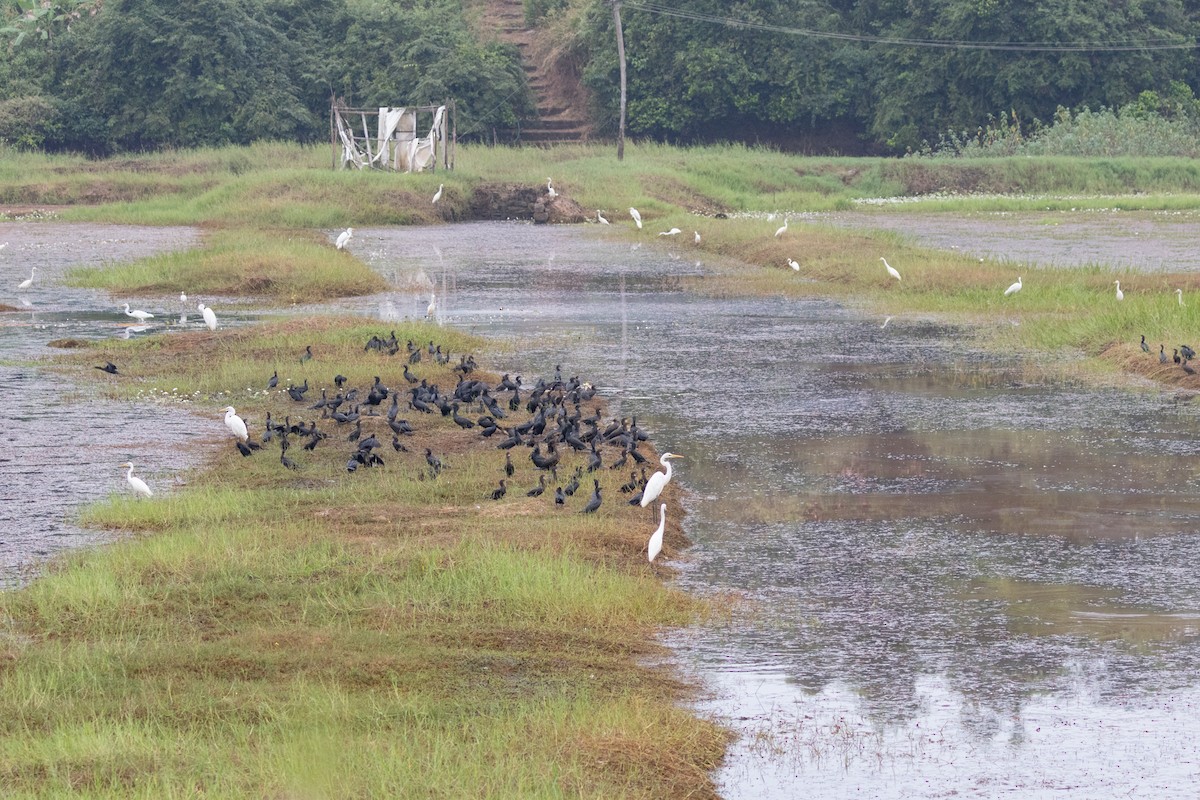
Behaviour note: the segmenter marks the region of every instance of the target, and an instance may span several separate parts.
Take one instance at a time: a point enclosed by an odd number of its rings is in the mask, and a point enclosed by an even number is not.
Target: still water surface
[[[683,662],[711,689],[703,707],[743,734],[718,777],[725,797],[1192,797],[1200,777],[1200,478],[1196,471],[1200,420],[1190,396],[1027,384],[1013,364],[976,354],[955,331],[922,320],[864,318],[823,300],[710,298],[684,288],[721,265],[698,264],[690,249],[635,248],[577,229],[487,223],[438,228],[357,230],[350,249],[393,281],[395,292],[339,305],[384,320],[423,316],[431,290],[438,293],[440,322],[511,341],[510,368],[528,377],[562,370],[595,381],[667,449],[688,455],[675,472],[689,492],[687,530],[696,545],[681,563],[680,583],[699,593],[731,593],[739,599],[728,622],[672,639]],[[95,455],[94,474],[158,439],[153,407],[128,410],[147,430],[145,443],[101,431],[79,449]],[[47,402],[65,420],[109,416],[91,401],[36,397],[4,421],[50,435],[61,428],[37,423]],[[43,483],[57,467],[30,454],[54,449],[26,435],[9,467]],[[24,352],[60,333],[16,325],[1,329],[6,348]],[[118,472],[87,484],[101,493],[121,484]],[[170,448],[159,447],[151,468],[168,474]],[[116,335],[107,310],[92,335]],[[37,374],[35,389],[54,395],[55,379]],[[82,306],[55,323],[74,331]],[[1141,243],[1130,238],[1130,268]]]

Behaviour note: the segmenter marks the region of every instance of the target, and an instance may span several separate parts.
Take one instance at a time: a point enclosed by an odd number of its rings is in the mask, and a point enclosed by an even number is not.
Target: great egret
[[[1182,299],[1182,289],[1176,289],[1175,292],[1177,296],[1178,303],[1181,307],[1185,305]]]
[[[608,219],[603,216],[600,210],[597,210],[597,218],[599,223],[605,225],[609,225],[610,223]]]
[[[431,293],[431,299],[426,310],[426,318],[432,317],[435,315],[437,308],[436,293]]]
[[[26,289],[30,287],[34,279],[34,275],[36,271],[37,267],[32,267],[30,277],[18,284],[18,289]]]
[[[442,197],[444,188],[444,184],[439,184],[439,188],[435,193],[432,198],[432,203],[437,204]]]
[[[880,259],[883,263],[889,275],[894,278],[898,280],[902,280],[900,273],[886,261],[886,258],[882,257]]]
[[[1019,276],[1016,282],[1010,285],[1004,292],[1004,296],[1010,295],[1020,291],[1023,286],[1022,282],[1022,278]]]
[[[129,485],[135,494],[149,498],[154,494],[145,481],[138,477],[132,476],[133,466],[133,462],[125,462],[120,466],[127,469],[126,479]]]
[[[638,210],[634,207],[630,207],[629,212],[631,216],[635,222],[638,229],[642,229],[642,221],[641,216]]]
[[[153,318],[153,314],[140,310],[130,310],[130,305],[126,302],[123,307],[126,315],[136,319],[140,322],[144,322],[148,319]]]
[[[1120,283],[1119,280],[1114,281],[1116,286],[1116,290],[1115,295],[1117,301],[1123,301],[1124,297],[1124,294],[1120,287]]]
[[[180,298],[179,298],[181,303],[187,303],[188,298],[187,297],[186,293],[181,291]]]
[[[793,259],[789,257],[787,260],[788,265],[795,271],[799,272],[800,268],[800,264]]]
[[[700,245],[701,241],[701,236],[698,231],[694,231],[694,245]]]
[[[248,440],[248,431],[245,422],[240,417],[236,415],[234,407],[229,406],[224,409],[225,413],[224,422],[226,426],[235,437],[244,442]]]
[[[353,227],[349,227],[337,237],[335,245],[337,250],[342,250],[346,246],[353,235]]]
[[[679,235],[682,231],[676,227],[672,227],[670,230],[658,233],[659,236],[672,236]]]
[[[547,192],[550,199],[556,198],[558,194],[554,188],[553,188],[551,179],[549,176],[547,179]]]
[[[665,467],[665,472],[657,471],[650,477],[644,488],[640,504],[644,508],[659,497],[663,490],[670,481],[673,474],[673,468],[669,460],[684,456],[667,452],[660,459],[660,463]]]
[[[784,224],[776,230],[775,235],[774,233],[775,238],[779,238],[787,231],[788,227],[788,219],[786,216],[785,219]]]
[[[211,331],[215,331],[217,327],[217,319],[215,314],[212,309],[202,303],[198,303],[198,308],[201,312],[206,325]]]
[[[665,526],[665,520],[666,504],[660,504],[660,520],[657,528],[650,538],[647,547],[649,562],[653,562],[662,549]]]

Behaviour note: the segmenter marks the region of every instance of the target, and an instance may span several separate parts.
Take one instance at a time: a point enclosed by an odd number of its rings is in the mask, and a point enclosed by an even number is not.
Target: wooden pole
[[[627,87],[627,79],[626,62],[623,32],[620,14],[620,0],[614,0],[613,5],[614,20],[616,29],[620,76],[620,104],[617,157],[619,162],[623,160],[626,117]]]

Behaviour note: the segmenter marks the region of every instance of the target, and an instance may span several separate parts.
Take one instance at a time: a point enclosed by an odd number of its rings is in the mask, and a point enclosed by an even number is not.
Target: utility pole
[[[626,115],[627,79],[625,51],[620,11],[621,0],[613,0],[613,11],[616,30],[620,75],[620,106],[617,155],[619,161],[623,160]]]

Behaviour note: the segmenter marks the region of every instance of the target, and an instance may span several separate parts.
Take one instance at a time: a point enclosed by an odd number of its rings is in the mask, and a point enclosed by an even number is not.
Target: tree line
[[[1200,0],[1125,0],[1115,4],[1066,0],[624,0],[622,12],[629,65],[628,133],[678,143],[730,140],[853,153],[917,151],[947,135],[969,135],[1000,115],[1026,127],[1061,117],[1063,109],[1119,109],[1150,93],[1190,96],[1200,69],[1194,46],[1155,50],[1145,45],[1196,42]],[[314,142],[327,138],[329,101],[336,96],[355,106],[427,104],[456,99],[459,137],[490,140],[493,129],[513,129],[535,111],[517,50],[471,28],[462,0],[60,0],[9,0],[0,6],[0,141],[18,146],[101,154],[173,147],[211,146],[268,139]],[[619,81],[611,0],[524,0],[528,18],[560,36],[559,48],[580,65],[597,134],[616,135]],[[1045,49],[995,49],[1041,42]],[[989,48],[935,45],[991,43]]]

